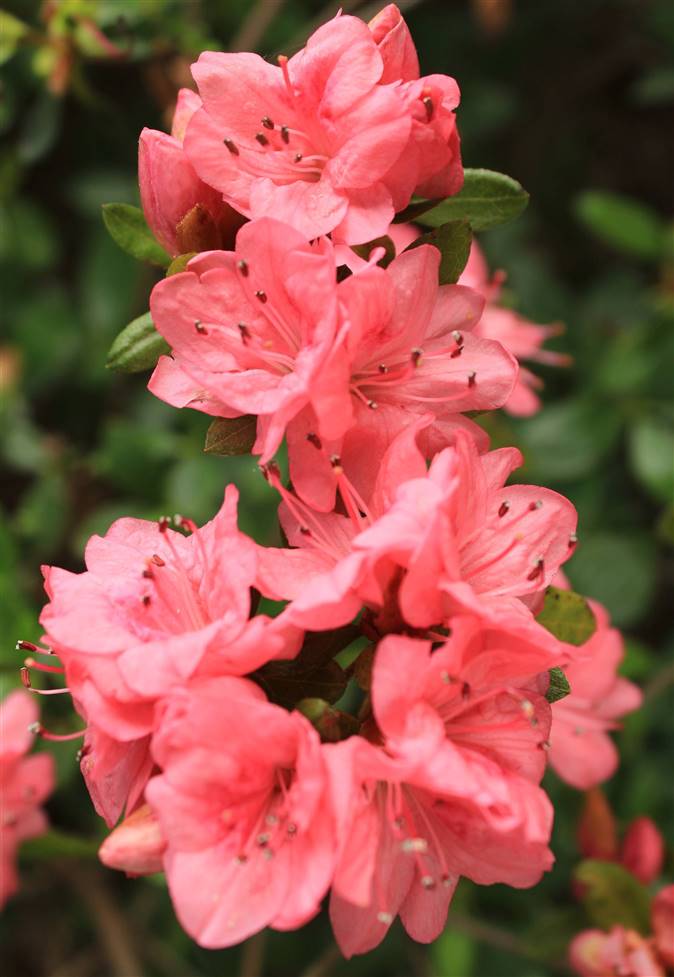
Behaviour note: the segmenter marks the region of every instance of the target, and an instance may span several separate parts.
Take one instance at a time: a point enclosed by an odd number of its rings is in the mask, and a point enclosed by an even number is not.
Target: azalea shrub
[[[412,941],[437,945],[435,964],[457,974],[461,963],[443,941],[464,887],[500,887],[501,898],[539,885],[555,864],[554,817],[563,789],[587,792],[577,828],[576,859],[562,949],[550,962],[582,974],[667,975],[674,964],[671,886],[662,888],[666,846],[658,824],[640,809],[620,842],[614,812],[600,789],[621,764],[613,733],[645,703],[638,674],[620,675],[626,652],[620,613],[575,557],[602,544],[558,484],[562,477],[536,478],[526,449],[546,432],[545,384],[571,367],[572,356],[556,345],[565,325],[527,318],[509,303],[506,274],[483,253],[481,233],[519,218],[529,195],[514,176],[462,164],[460,78],[422,73],[412,33],[393,3],[367,20],[342,12],[320,24],[292,56],[206,50],[191,65],[194,87],[178,89],[166,131],[143,127],[138,144],[139,206],[107,199],[102,217],[111,241],[144,269],[147,308],[116,335],[107,352],[107,367],[123,375],[151,371],[139,415],[114,421],[135,430],[137,477],[179,454],[180,443],[153,419],[175,413],[201,435],[215,513],[184,491],[182,513],[102,512],[82,539],[85,569],[40,551],[46,598],[37,623],[18,636],[23,691],[12,691],[3,706],[2,782],[10,803],[2,824],[2,900],[17,890],[17,845],[36,835],[32,851],[90,858],[87,842],[49,831],[40,807],[53,786],[52,755],[22,758],[33,737],[76,760],[101,827],[95,846],[100,863],[156,895],[166,890],[179,925],[198,948],[219,950],[244,944],[244,963],[262,973],[260,933],[300,931],[317,918],[328,919],[341,959],[371,953],[384,941],[397,918]],[[666,475],[651,461],[654,426],[631,436],[635,464],[661,497]],[[114,60],[124,48],[75,6],[70,19]],[[592,194],[579,202],[580,218],[601,232],[608,204]],[[548,960],[544,953],[512,936],[511,949],[527,959]],[[38,695],[58,699],[54,720],[35,711]],[[99,462],[114,480],[124,446]],[[670,261],[666,233],[657,224],[659,254]],[[661,533],[671,534],[671,506],[661,517]],[[54,66],[48,84],[63,83]]]

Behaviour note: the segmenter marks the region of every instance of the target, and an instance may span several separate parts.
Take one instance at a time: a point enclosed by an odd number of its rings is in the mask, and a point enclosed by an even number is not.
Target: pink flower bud
[[[384,8],[367,24],[379,48],[384,64],[384,71],[379,83],[385,84],[400,80],[411,81],[419,78],[419,64],[416,49],[409,30],[398,7],[393,3]]]
[[[631,823],[624,838],[621,857],[622,864],[642,883],[648,884],[658,877],[662,869],[664,854],[664,846],[662,836],[653,821],[647,817],[639,817]]]
[[[158,821],[148,805],[143,805],[121,823],[105,840],[99,850],[99,859],[108,867],[120,870],[133,875],[144,875],[163,871],[162,854],[166,846]]]
[[[574,971],[582,977],[593,977],[601,972],[603,951],[607,937],[607,934],[599,930],[587,930],[578,934],[571,943],[569,949],[569,962]]]
[[[615,819],[604,793],[598,787],[586,792],[584,806],[578,826],[578,841],[581,852],[587,858],[592,858],[604,860],[614,860],[618,853],[618,846]]]
[[[188,124],[195,112],[200,108],[202,103],[198,94],[190,89],[183,88],[179,91],[172,121],[171,134],[177,140],[182,143],[184,138],[185,132]]]

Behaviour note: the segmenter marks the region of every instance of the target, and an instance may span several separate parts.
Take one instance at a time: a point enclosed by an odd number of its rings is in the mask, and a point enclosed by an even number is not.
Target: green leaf
[[[568,680],[562,669],[557,666],[549,670],[549,686],[546,694],[546,698],[549,703],[553,703],[562,699],[569,695],[571,690]]]
[[[166,277],[170,277],[176,274],[184,272],[189,262],[197,253],[193,251],[181,254],[172,260],[166,272]]]
[[[596,629],[596,620],[587,600],[578,593],[550,586],[545,591],[544,605],[536,620],[551,633],[560,640],[576,646],[583,644],[593,635]]]
[[[170,256],[166,252],[157,242],[149,229],[141,209],[128,204],[118,203],[103,204],[102,210],[103,218],[106,227],[111,236],[120,248],[135,258],[155,264],[166,268],[171,262]]]
[[[352,250],[360,257],[367,261],[372,251],[378,247],[383,247],[385,251],[384,255],[377,263],[383,267],[387,267],[396,256],[396,248],[392,239],[388,236],[381,236],[365,244],[352,246]]]
[[[474,231],[483,230],[509,221],[517,217],[527,206],[529,195],[518,182],[506,175],[485,169],[465,169],[464,174],[464,184],[461,190],[418,218],[420,223],[437,228],[448,221],[467,220]]]
[[[611,862],[596,860],[584,860],[575,871],[575,879],[582,887],[584,905],[594,924],[605,930],[609,930],[615,925],[621,925],[645,935],[650,932],[650,896],[648,891],[631,873],[621,866]]]
[[[288,709],[294,708],[300,700],[307,698],[319,698],[331,704],[339,700],[346,689],[348,678],[343,669],[334,661],[329,661],[317,666],[308,667],[299,659],[292,661],[274,661],[268,663],[251,676],[263,689],[271,701]]]
[[[656,260],[662,255],[665,241],[665,225],[657,213],[642,203],[631,198],[603,191],[589,191],[580,195],[575,202],[576,215],[582,224],[603,241],[624,253],[645,259]]]
[[[250,453],[255,442],[257,418],[253,415],[243,415],[235,418],[217,418],[211,422],[207,431],[203,449],[205,453],[231,457]]]
[[[674,497],[674,430],[671,424],[653,417],[645,417],[635,423],[629,432],[629,455],[632,469],[645,488],[655,497],[666,503]]]
[[[337,742],[357,733],[360,727],[358,720],[352,715],[333,708],[328,702],[321,698],[311,697],[300,700],[296,707],[312,724],[319,733],[323,742]]]
[[[624,529],[616,532],[596,531],[583,538],[568,567],[568,572],[574,588],[605,605],[617,627],[630,627],[648,612],[658,581],[657,549],[653,541],[641,531],[631,531]]]
[[[457,220],[448,222],[417,238],[406,250],[412,249],[424,244],[429,244],[438,248],[441,253],[441,259],[439,273],[439,284],[452,284],[457,282],[467,262],[470,251],[472,236],[470,226],[466,220]]]
[[[51,830],[46,833],[23,843],[21,847],[21,857],[31,860],[50,860],[56,858],[96,858],[100,842],[92,840],[84,839],[55,830]]]
[[[4,64],[13,55],[21,40],[29,31],[29,26],[8,12],[0,10],[0,64]]]
[[[134,373],[154,368],[160,355],[170,353],[170,347],[164,338],[157,332],[149,311],[129,323],[116,337],[109,350],[106,362],[107,367],[123,373]]]

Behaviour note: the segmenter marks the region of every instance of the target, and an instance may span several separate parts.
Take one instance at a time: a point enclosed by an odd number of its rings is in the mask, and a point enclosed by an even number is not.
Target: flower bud
[[[408,27],[398,7],[394,4],[390,4],[378,13],[369,23],[369,28],[377,44],[384,63],[384,70],[379,83],[385,84],[400,80],[411,81],[418,79],[420,74],[417,52]]]
[[[127,872],[132,875],[145,875],[163,871],[162,854],[166,845],[157,820],[148,805],[144,805],[124,820],[105,840],[99,850],[99,859],[108,867]]]
[[[587,858],[606,860],[614,860],[618,853],[617,833],[615,819],[604,793],[598,787],[586,792],[584,806],[578,826],[578,841],[582,854]]]
[[[640,881],[645,884],[649,884],[661,874],[664,856],[664,846],[662,836],[653,821],[647,817],[639,817],[631,823],[624,838],[621,857],[622,864]]]

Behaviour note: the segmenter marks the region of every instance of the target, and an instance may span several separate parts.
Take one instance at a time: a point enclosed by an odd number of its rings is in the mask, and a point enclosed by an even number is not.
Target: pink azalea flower
[[[572,942],[569,951],[569,960],[574,970],[583,977],[605,977],[609,974],[619,974],[623,977],[664,977],[674,965],[674,885],[661,889],[651,903],[652,936],[647,938],[632,930],[616,925],[608,933],[600,930],[590,930],[579,933]]]
[[[38,721],[38,709],[35,701],[27,691],[16,690],[9,693],[0,704],[0,793],[2,797],[2,809],[0,813],[0,909],[17,890],[19,883],[16,867],[17,850],[22,841],[38,836],[48,829],[47,819],[40,806],[51,792],[54,785],[53,757],[45,753],[25,757],[33,742],[32,726]]]
[[[88,724],[81,765],[96,808],[110,825],[116,821],[125,803],[130,811],[139,800],[152,767],[149,746],[157,700],[196,674],[246,674],[274,657],[291,657],[298,650],[299,634],[280,618],[273,621],[261,614],[249,620],[250,590],[256,571],[255,545],[236,529],[237,490],[229,486],[223,507],[213,520],[199,530],[187,519],[180,523],[191,531],[189,537],[169,528],[167,520],[118,519],[104,537],[92,536],[86,548],[86,572],[78,574],[52,567],[43,568],[50,601],[41,614],[47,643],[64,663],[66,681],[77,708]]]
[[[439,251],[427,245],[400,256],[386,269],[368,266],[337,285],[333,247],[325,237],[311,245],[288,226],[266,218],[246,225],[238,234],[236,251],[207,253],[192,260],[186,273],[169,277],[155,286],[151,299],[152,318],[173,349],[173,356],[161,358],[148,386],[154,394],[178,407],[187,406],[226,417],[248,413],[258,416],[258,437],[253,449],[266,462],[277,449],[287,428],[292,478],[301,495],[323,511],[333,508],[336,482],[330,459],[336,453],[373,476],[394,432],[431,407],[437,419],[432,432],[435,450],[445,445],[458,427],[469,426],[483,440],[483,432],[457,412],[489,409],[505,402],[515,382],[516,362],[498,343],[473,337],[472,330],[482,310],[482,299],[462,286],[437,286]],[[359,466],[363,440],[370,442],[366,458]]]
[[[553,862],[548,846],[553,809],[538,784],[545,768],[544,746],[550,722],[550,710],[538,683],[525,677],[533,662],[526,650],[520,659],[516,641],[496,631],[484,632],[476,619],[454,618],[451,637],[432,653],[430,642],[389,635],[377,647],[373,672],[370,742],[360,736],[324,748],[331,771],[340,836],[340,852],[333,885],[331,917],[337,940],[344,955],[366,952],[380,942],[397,913],[411,937],[429,943],[441,933],[457,879],[462,874],[481,884],[504,882],[519,888],[534,885]]]
[[[482,448],[486,446],[483,431],[459,413],[497,408],[507,400],[515,382],[517,366],[513,357],[498,343],[476,337],[475,331],[482,309],[482,300],[471,290],[458,285],[438,286],[439,251],[427,244],[400,255],[385,269],[371,265],[360,269],[338,286],[341,309],[349,327],[345,342],[349,367],[353,422],[335,438],[321,428],[320,419],[308,408],[288,428],[288,438],[291,478],[299,494],[314,507],[327,511],[334,507],[336,480],[330,458],[339,454],[342,466],[363,494],[371,491],[381,460],[393,437],[416,417],[432,412],[436,420],[426,435],[430,454],[450,444],[457,430],[468,429]]]
[[[384,234],[395,213],[406,206],[414,190],[441,196],[458,191],[463,179],[454,112],[460,99],[456,81],[440,74],[421,79],[409,55],[398,56],[388,27],[375,19],[371,29],[356,17],[338,15],[311,35],[304,49],[290,59],[280,56],[276,67],[254,54],[204,52],[192,69],[203,104],[188,125],[185,141],[187,154],[202,180],[219,190],[230,204],[251,219],[272,215],[297,228],[308,239],[333,231],[335,239],[351,243],[365,242]]]
[[[303,716],[268,703],[260,689],[242,678],[213,679],[177,693],[166,702],[153,745],[154,755],[163,772],[148,783],[147,797],[158,818],[167,847],[163,857],[170,891],[181,924],[200,945],[211,948],[233,945],[266,926],[284,930],[299,927],[316,913],[331,881],[334,862],[335,835],[332,815],[326,800],[327,777],[318,734]]]
[[[544,326],[532,323],[513,311],[499,305],[500,286],[504,277],[502,272],[490,279],[486,261],[477,243],[474,239],[469,258],[459,282],[476,290],[487,302],[482,318],[474,330],[478,336],[499,342],[520,361],[527,360],[556,365],[567,365],[571,360],[564,354],[543,350],[542,346],[546,339],[559,334],[564,328],[558,324]],[[539,410],[541,403],[535,391],[543,386],[541,379],[524,367],[520,367],[517,383],[504,408],[513,415],[530,416]]]
[[[163,871],[162,857],[166,848],[166,844],[157,818],[148,805],[144,804],[117,826],[105,840],[99,850],[99,859],[108,867],[124,871],[129,875],[140,875],[152,874]]]
[[[183,150],[182,141],[188,121],[201,104],[199,97],[186,88],[179,92],[171,135],[147,128],[143,129],[139,143],[139,178],[141,201],[147,222],[160,244],[173,256],[193,250],[206,250],[192,246],[199,238],[211,248],[223,246],[223,233],[231,232],[238,222],[231,208],[224,202],[220,193],[200,180]]]
[[[664,863],[665,853],[664,841],[662,835],[650,817],[642,816],[633,820],[629,826],[624,838],[621,855],[621,862],[638,880],[647,885],[659,877]]]
[[[610,626],[608,612],[596,602],[590,602],[597,621],[597,629],[591,638],[576,650],[565,670],[571,689],[571,694],[553,705],[553,724],[551,738],[550,762],[559,776],[573,787],[586,790],[610,778],[617,768],[619,760],[618,753],[609,735],[610,731],[619,727],[617,720],[640,706],[642,699],[641,691],[631,682],[619,676],[617,670],[624,654],[623,641],[620,632]]]
[[[386,453],[372,497],[364,500],[336,464],[335,471],[346,515],[316,513],[284,489],[273,469],[267,474],[285,498],[280,517],[292,549],[267,549],[259,552],[258,587],[269,596],[293,600],[286,612],[289,619],[303,627],[320,630],[347,622],[365,605],[376,613],[375,626],[386,632],[407,625],[422,629],[443,623],[455,613],[470,613],[518,630],[531,631],[556,656],[563,654],[559,643],[537,623],[524,601],[544,590],[562,562],[571,554],[575,540],[576,512],[569,501],[549,490],[527,485],[503,486],[522,458],[516,449],[502,449],[479,456],[471,437],[458,431],[455,444],[436,455],[428,471],[415,437],[428,421],[423,419],[400,433]]]

